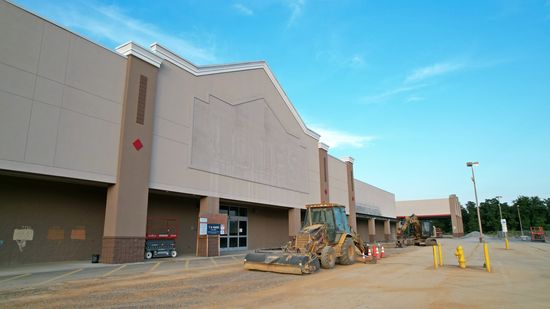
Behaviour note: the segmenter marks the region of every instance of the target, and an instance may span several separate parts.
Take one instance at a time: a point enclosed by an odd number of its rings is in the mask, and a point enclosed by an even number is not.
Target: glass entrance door
[[[225,234],[220,235],[220,248],[222,251],[233,250],[246,250],[247,248],[248,225],[247,208],[231,206],[220,206],[220,213],[228,215],[228,226],[225,230]]]

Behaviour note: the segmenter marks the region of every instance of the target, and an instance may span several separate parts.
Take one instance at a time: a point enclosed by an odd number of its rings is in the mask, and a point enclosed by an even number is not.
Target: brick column
[[[368,228],[369,242],[374,242],[376,238],[375,220],[374,218],[369,218],[368,223]]]
[[[289,239],[293,239],[293,237],[297,236],[301,228],[301,209],[297,208],[292,208],[288,210],[288,217],[289,235]]]
[[[320,181],[320,203],[326,202],[330,202],[329,191],[329,186],[328,163],[328,152],[329,146],[322,143],[318,143],[319,151],[319,159]]]
[[[349,211],[348,222],[351,227],[353,231],[357,231],[357,223],[356,212],[355,197],[354,184],[353,165],[354,159],[351,157],[347,157],[343,159],[346,164],[347,176],[348,198]]]
[[[389,219],[384,221],[384,233],[385,241],[390,241],[391,237],[391,230],[390,225],[390,221]]]
[[[161,59],[148,51],[132,43],[127,43],[116,50],[127,57],[127,64],[125,89],[123,101],[116,184],[108,187],[101,258],[102,263],[119,263],[143,261],[146,229],[150,166],[152,147],[153,116],[155,102],[157,74]]]

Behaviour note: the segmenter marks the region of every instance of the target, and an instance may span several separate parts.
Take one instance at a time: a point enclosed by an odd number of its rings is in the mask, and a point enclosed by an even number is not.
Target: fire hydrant
[[[462,268],[466,268],[466,262],[464,256],[464,252],[462,246],[458,245],[455,252],[455,256],[457,256],[458,260],[459,267]]]

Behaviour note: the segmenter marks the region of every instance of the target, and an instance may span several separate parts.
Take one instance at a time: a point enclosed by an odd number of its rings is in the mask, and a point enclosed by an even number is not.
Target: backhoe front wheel
[[[329,246],[327,246],[322,249],[321,254],[321,267],[326,269],[330,269],[334,268],[336,261],[336,252],[334,248]]]
[[[347,238],[343,244],[341,249],[342,251],[342,255],[339,259],[339,264],[344,265],[349,265],[354,263],[355,259],[355,245],[352,239],[353,238]]]

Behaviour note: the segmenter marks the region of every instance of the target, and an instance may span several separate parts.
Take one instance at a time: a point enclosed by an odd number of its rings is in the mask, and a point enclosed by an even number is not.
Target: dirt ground
[[[222,308],[315,308],[338,307],[361,308],[548,308],[550,304],[548,289],[550,285],[550,245],[545,243],[510,242],[510,250],[504,250],[503,241],[489,241],[492,272],[488,273],[483,266],[483,248],[475,238],[465,239],[442,239],[445,266],[433,269],[432,247],[410,247],[402,249],[386,249],[387,257],[376,264],[357,264],[349,266],[338,266],[332,270],[322,270],[312,275],[298,276],[244,270],[242,264],[237,261],[208,269],[156,271],[140,275],[70,281],[46,287],[20,288],[0,292],[0,307],[19,308],[102,307],[148,307],[193,308],[217,307]],[[464,247],[468,269],[458,269],[454,251],[458,243]]]

